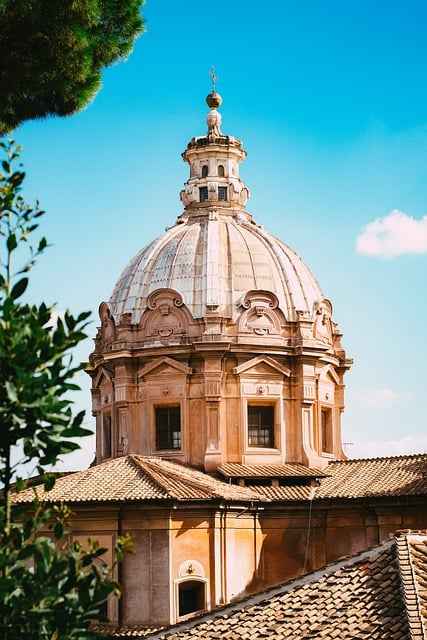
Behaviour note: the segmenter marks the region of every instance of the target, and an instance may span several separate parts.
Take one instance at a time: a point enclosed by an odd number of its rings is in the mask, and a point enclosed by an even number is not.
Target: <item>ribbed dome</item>
[[[318,284],[302,260],[288,246],[256,224],[244,209],[250,193],[239,176],[239,165],[246,155],[240,140],[222,133],[220,128],[221,116],[217,110],[222,101],[220,94],[212,93],[207,99],[210,110],[206,118],[208,129],[206,135],[192,138],[182,158],[190,165],[190,175],[180,195],[185,210],[175,226],[141,250],[124,271],[117,283],[110,300],[110,311],[118,323],[122,314],[131,314],[132,323],[138,323],[147,306],[147,298],[154,291],[165,288],[177,291],[195,318],[201,318],[214,311],[222,317],[233,318],[246,293],[256,290],[267,291],[276,295],[282,312],[289,321],[296,320],[296,311],[312,313],[314,305],[322,300],[323,296]]]
[[[169,288],[178,291],[195,318],[205,317],[208,308],[218,307],[219,315],[232,318],[245,293],[251,290],[261,290],[273,292],[278,298],[280,307],[289,321],[296,320],[296,311],[313,311],[313,305],[324,297],[319,285],[301,258],[287,245],[254,223],[247,214],[217,214],[212,211],[210,216],[189,216],[183,223],[177,224],[160,237],[142,249],[128,265],[118,280],[110,300],[110,309],[117,322],[122,314],[132,313],[132,323],[138,323],[146,307],[148,295],[159,288]]]

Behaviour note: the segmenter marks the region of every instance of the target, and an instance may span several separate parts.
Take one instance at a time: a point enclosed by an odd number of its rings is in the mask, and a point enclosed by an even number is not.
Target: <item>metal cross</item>
[[[212,92],[215,93],[216,91],[216,83],[219,79],[216,75],[215,71],[215,67],[213,64],[212,68],[209,73],[210,76],[212,81]]]

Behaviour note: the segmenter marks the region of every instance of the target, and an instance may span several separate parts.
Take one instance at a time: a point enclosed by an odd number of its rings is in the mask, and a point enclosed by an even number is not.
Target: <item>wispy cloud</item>
[[[407,392],[397,392],[387,388],[382,388],[378,389],[371,389],[361,393],[359,399],[365,405],[372,408],[387,408],[399,402],[404,401],[411,397],[411,394]]]
[[[389,258],[404,254],[417,253],[427,253],[427,215],[418,220],[398,210],[392,210],[388,216],[380,218],[364,226],[356,240],[356,251],[365,255],[376,256],[383,258]]]
[[[355,439],[352,444],[344,447],[346,455],[351,458],[364,458],[383,457],[421,453],[427,452],[427,435],[405,435],[400,438],[383,441],[365,440],[358,442]]]

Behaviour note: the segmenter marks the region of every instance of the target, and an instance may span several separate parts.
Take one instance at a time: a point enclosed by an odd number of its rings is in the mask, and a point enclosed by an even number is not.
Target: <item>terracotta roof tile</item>
[[[64,501],[69,503],[94,502],[113,502],[151,500],[200,500],[223,499],[233,501],[251,501],[258,500],[257,495],[249,488],[230,485],[201,472],[169,461],[135,455],[113,459],[85,470],[66,475],[57,479],[52,491],[47,492],[40,486],[36,488],[40,498],[48,502]],[[31,501],[34,496],[33,489],[27,489],[15,495],[14,500],[18,503]]]
[[[341,561],[322,570],[248,598],[203,616],[154,633],[135,629],[139,636],[162,640],[218,639],[243,640],[259,640],[263,638],[274,638],[278,640],[299,640],[311,638],[332,638],[355,640],[364,638],[372,640],[414,640],[419,637],[411,634],[402,593],[400,571],[400,554],[397,543],[393,540],[371,550]],[[422,546],[419,562],[423,579],[427,568],[427,559]],[[126,636],[118,629],[112,637],[118,638]]]
[[[329,464],[325,472],[326,477],[319,479],[320,486],[314,492],[310,486],[291,487],[250,487],[260,495],[271,500],[294,500],[352,498],[359,498],[388,496],[427,495],[427,454],[412,455],[369,459],[334,461]]]
[[[327,469],[330,476],[321,481],[321,485],[318,491],[318,497],[342,497],[347,498],[377,496],[391,496],[427,494],[427,454],[340,461],[330,463]]]
[[[270,470],[275,478],[279,469],[291,468],[302,474],[314,473],[321,485],[315,489],[309,486],[262,486],[240,487],[214,478],[209,475],[182,465],[157,458],[132,455],[113,459],[85,470],[58,478],[53,490],[46,494],[39,488],[39,495],[48,501],[91,502],[158,500],[205,500],[212,499],[285,501],[376,497],[385,496],[427,495],[427,454],[418,455],[330,462],[324,477],[319,477],[317,470],[308,470],[302,465],[269,465],[263,469],[261,465],[222,465],[227,473],[259,473],[258,478],[271,477]],[[33,493],[29,488],[16,496],[16,502],[26,502],[32,499]]]
[[[256,465],[245,465],[237,463],[227,463],[222,465],[218,468],[218,472],[222,475],[229,478],[265,478],[270,477],[281,478],[316,478],[323,477],[328,474],[316,469],[312,469],[298,463],[286,464],[264,465],[260,464]]]
[[[402,585],[404,592],[404,596],[412,638],[421,640],[427,637],[427,537],[426,532],[417,532],[403,531],[401,535],[396,537]]]

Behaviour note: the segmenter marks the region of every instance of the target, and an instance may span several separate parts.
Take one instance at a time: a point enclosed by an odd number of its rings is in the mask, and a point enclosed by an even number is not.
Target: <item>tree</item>
[[[101,87],[101,69],[127,57],[132,49],[134,40],[143,30],[143,21],[140,10],[144,0],[57,0],[53,3],[49,0],[0,0],[0,135],[10,131],[26,120],[54,115],[70,115],[84,108]]]
[[[76,319],[68,310],[62,317],[57,317],[53,306],[30,304],[22,301],[29,282],[28,273],[48,245],[43,236],[33,246],[32,239],[43,213],[37,204],[33,207],[26,204],[21,193],[25,173],[15,166],[20,150],[12,144],[0,143],[6,154],[0,173],[0,481],[1,488],[0,517],[0,637],[4,640],[71,640],[86,640],[97,636],[89,630],[92,619],[101,618],[100,607],[110,595],[119,593],[119,589],[108,568],[99,561],[105,551],[92,541],[85,550],[77,543],[71,544],[63,537],[68,529],[69,510],[62,506],[49,510],[35,498],[31,509],[13,506],[11,498],[12,482],[18,491],[26,485],[19,473],[20,463],[33,463],[47,489],[53,486],[56,477],[46,470],[58,461],[59,456],[80,447],[73,439],[91,433],[82,426],[84,411],[73,417],[69,392],[78,388],[71,378],[83,367],[73,363],[69,351],[85,337],[84,330],[89,313],[82,313]],[[118,560],[128,545],[128,539],[118,541]],[[21,460],[12,456],[17,449],[22,453]],[[43,532],[50,523],[50,536]]]

